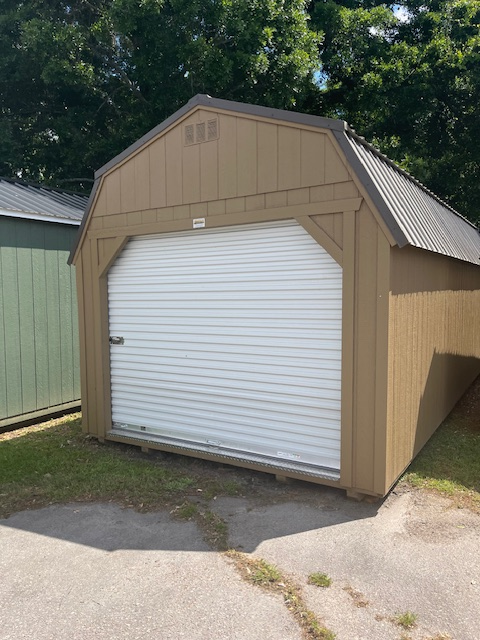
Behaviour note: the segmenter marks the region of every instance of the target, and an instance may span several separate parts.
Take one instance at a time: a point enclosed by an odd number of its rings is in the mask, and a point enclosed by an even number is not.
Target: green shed
[[[87,203],[87,198],[81,195],[0,178],[0,431],[5,430],[61,412],[80,407],[80,388],[77,302],[74,267],[67,265],[68,255]]]

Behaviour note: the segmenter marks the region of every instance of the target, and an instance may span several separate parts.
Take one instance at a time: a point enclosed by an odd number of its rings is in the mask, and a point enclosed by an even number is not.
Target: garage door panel
[[[232,359],[222,361],[205,359],[201,360],[190,358],[189,369],[190,375],[200,377],[205,376],[228,380],[229,378],[253,381],[257,382],[261,381],[274,383],[278,383],[278,365],[259,364],[253,360],[249,362],[235,361],[235,372],[232,374]],[[302,367],[297,364],[291,366],[291,372],[295,377],[295,384],[309,387],[312,375],[318,372],[314,367]],[[183,376],[185,367],[184,359],[180,358],[174,359],[167,359],[162,357],[162,370],[171,380],[170,376]],[[152,363],[150,356],[137,356],[136,360],[135,369],[140,365],[145,373],[157,373],[159,368],[157,363]],[[329,379],[318,374],[318,390],[330,386]],[[130,369],[128,360],[122,360],[115,358],[115,366]],[[338,390],[338,385],[335,381],[331,383],[331,388]]]
[[[327,396],[318,396],[309,405],[305,404],[301,415],[299,414],[295,403],[282,402],[281,398],[275,400],[274,405],[263,398],[253,398],[248,394],[243,395],[213,394],[208,397],[208,401],[203,400],[204,393],[200,391],[190,391],[186,393],[179,389],[157,388],[146,388],[142,385],[133,386],[127,393],[124,388],[114,387],[112,391],[118,405],[138,406],[138,401],[142,398],[148,407],[154,397],[162,400],[162,411],[165,406],[179,406],[183,403],[188,404],[192,393],[197,393],[195,410],[210,410],[210,405],[214,405],[221,414],[231,410],[232,399],[245,415],[253,415],[271,417],[282,422],[288,423],[291,430],[291,420],[294,415],[296,422],[307,424],[312,418],[316,419],[321,414],[324,419],[337,420],[340,409],[337,401]],[[315,421],[315,429],[321,429]]]
[[[303,458],[309,457],[310,448],[315,447],[320,452],[328,452],[329,457],[333,457],[338,446],[338,439],[330,436],[326,430],[320,435],[321,441],[319,446],[319,435],[316,431],[310,435],[306,433],[301,442],[291,430],[280,431],[274,424],[271,428],[264,428],[260,438],[256,427],[259,418],[250,421],[246,418],[224,421],[220,419],[212,420],[197,414],[188,415],[184,412],[174,410],[165,412],[165,418],[160,428],[155,416],[143,411],[138,414],[135,409],[128,413],[129,408],[125,407],[126,415],[132,419],[139,415],[147,426],[151,425],[151,433],[157,430],[161,434],[182,439],[208,443],[213,441],[217,444],[229,447],[242,443],[244,450],[264,453],[271,456],[278,450],[274,445],[281,435],[282,445],[292,452],[301,453]]]
[[[199,425],[203,422],[204,432],[214,430],[221,424],[224,435],[230,432],[236,433],[236,426],[240,424],[246,427],[240,434],[244,437],[258,437],[258,420],[262,419],[263,436],[275,439],[277,434],[281,434],[283,440],[298,442],[297,434],[291,431],[291,420],[288,420],[289,415],[273,410],[266,403],[263,410],[255,409],[247,410],[243,408],[242,413],[232,420],[228,405],[219,405],[215,407],[216,417],[212,420],[211,409],[204,403],[199,403],[193,408],[186,397],[183,402],[177,398],[175,402],[164,400],[162,408],[162,429],[171,422],[182,423],[187,421]],[[319,429],[316,420],[309,420],[307,415],[300,419],[296,418],[297,425],[304,427],[303,432],[302,443],[317,446],[319,437],[337,442],[338,438],[326,425],[323,429]],[[130,401],[122,396],[117,405],[127,413],[148,419],[154,426],[158,424],[158,415],[147,409],[139,409],[133,397]],[[316,414],[315,418],[321,414],[323,420],[330,420],[330,427],[338,416],[338,412],[325,410]]]
[[[232,328],[223,334],[203,332],[203,327],[201,334],[197,332],[195,337],[189,334],[185,336],[180,333],[166,335],[165,341],[163,332],[159,341],[169,345],[174,339],[178,345],[183,345],[183,348],[187,349],[194,346],[194,338],[197,344],[210,344],[214,341],[217,346],[230,344],[232,338],[235,338],[235,345],[239,351],[241,345],[256,347],[260,347],[265,346],[265,337],[252,335],[241,336]],[[315,346],[317,350],[322,351],[322,346],[312,338],[310,339],[302,337],[297,339],[297,344],[293,347],[290,346],[292,342],[288,337],[273,337],[271,341],[272,348],[277,348],[282,350],[286,358],[293,356],[297,353],[301,354],[303,350],[308,350]],[[122,331],[122,337],[126,334],[124,339],[133,347],[143,344],[148,348],[148,344],[155,340],[155,334],[143,334],[143,338],[130,338],[125,330],[119,325],[117,333]],[[325,345],[330,347],[327,351],[338,352],[335,345],[329,345],[327,340]]]
[[[283,362],[285,358],[285,350],[277,348],[269,350],[266,346],[258,347],[243,345],[233,345],[220,344],[212,345],[191,343],[189,347],[190,357],[209,357],[218,358],[220,362],[226,359],[237,360],[243,357],[250,358],[257,356],[274,358]],[[152,357],[159,354],[163,357],[184,358],[184,344],[174,345],[170,344],[164,349],[151,347],[151,343],[147,342],[139,343],[130,349],[133,354],[152,354]],[[322,357],[328,372],[340,370],[339,350],[329,350],[326,356]],[[320,354],[319,350],[311,349],[293,350],[289,352],[296,357],[298,361],[316,360]],[[118,362],[114,357],[111,362]],[[118,335],[117,331],[112,335]]]
[[[262,364],[276,366],[284,364],[285,355],[282,350],[278,350],[274,353],[267,353],[259,354],[257,350],[251,348],[250,352],[246,349],[233,348],[220,350],[220,347],[206,349],[204,346],[190,344],[189,349],[190,363],[216,361],[230,363],[234,362],[257,365]],[[126,348],[120,355],[115,353],[115,363],[131,363],[134,355],[141,363],[151,363],[153,357],[174,361],[179,360],[184,361],[184,349],[179,346],[173,349],[171,345],[164,348],[152,348],[147,345]],[[316,370],[321,376],[321,370],[316,362],[318,350],[303,350],[295,354],[295,366]],[[337,350],[332,350],[331,354],[335,361],[328,365],[327,371],[329,375],[332,367],[337,368],[339,367]],[[341,382],[331,378],[331,384],[336,387]]]
[[[292,385],[281,384],[268,386],[257,381],[250,382],[246,380],[239,381],[234,378],[230,380],[221,377],[203,376],[202,380],[203,384],[191,382],[186,383],[180,376],[169,375],[162,373],[156,376],[152,373],[142,376],[135,376],[137,386],[148,386],[152,389],[160,390],[165,389],[171,392],[179,390],[190,396],[193,401],[198,402],[198,398],[193,398],[190,394],[201,394],[209,399],[219,395],[232,398],[239,397],[247,397],[259,400],[263,403],[269,401],[281,404],[284,402],[297,404],[297,414],[301,416],[304,406],[314,406],[320,408],[324,408],[329,400],[334,400],[333,406],[340,407],[337,389],[331,389],[327,395],[327,390],[312,386]],[[135,373],[133,368],[129,375],[115,377],[119,392],[118,397],[121,397],[121,387],[125,388],[129,384],[133,386],[132,379]]]
[[[115,432],[135,433],[140,437],[187,443],[191,447],[214,447],[228,455],[248,459],[253,455],[324,469],[339,470],[340,453],[341,320],[342,272],[338,264],[294,221],[141,237],[130,241],[113,266],[108,278],[110,335],[123,337],[124,343],[111,345],[112,411]]]

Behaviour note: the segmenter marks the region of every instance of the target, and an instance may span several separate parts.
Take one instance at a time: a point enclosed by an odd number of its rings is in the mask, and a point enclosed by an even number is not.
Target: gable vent
[[[185,128],[185,145],[189,145],[194,144],[195,140],[194,135],[194,126],[192,125],[186,125]]]
[[[218,132],[218,119],[214,118],[207,121],[198,122],[194,124],[189,124],[184,126],[184,145],[188,146],[218,139],[219,130]]]
[[[210,140],[216,139],[218,136],[218,132],[217,119],[208,120],[208,122],[207,139]]]
[[[201,143],[205,141],[206,137],[206,131],[205,122],[200,122],[196,124],[196,141],[197,143]]]

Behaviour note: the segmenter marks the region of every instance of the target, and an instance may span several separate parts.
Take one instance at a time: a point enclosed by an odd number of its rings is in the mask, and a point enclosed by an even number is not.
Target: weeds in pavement
[[[325,573],[316,572],[309,575],[308,578],[308,583],[319,587],[326,588],[331,586],[332,582],[331,578]]]
[[[401,614],[397,614],[393,619],[393,620],[397,625],[402,627],[406,629],[410,629],[416,626],[416,623],[419,615],[409,611],[407,611]]]
[[[306,607],[299,587],[289,578],[281,573],[278,568],[261,559],[255,558],[231,549],[226,554],[234,563],[239,572],[245,580],[272,592],[281,594],[285,604],[300,626],[308,639],[315,640],[335,640],[335,634],[322,625],[321,621]]]

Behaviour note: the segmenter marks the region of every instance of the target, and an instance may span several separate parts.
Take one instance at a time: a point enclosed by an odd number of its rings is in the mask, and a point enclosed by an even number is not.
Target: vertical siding
[[[300,139],[301,141],[301,131],[295,128],[280,126],[278,128],[278,190],[290,189],[301,186],[300,172],[301,170],[300,154],[301,150]]]
[[[166,207],[166,166],[165,143],[165,138],[161,138],[153,143],[144,153],[148,153],[149,177],[150,207],[155,208]]]
[[[47,283],[46,256],[44,234],[47,231],[45,223],[38,231],[42,240],[38,245],[32,247],[32,269],[34,284],[34,308],[33,312],[34,316],[35,348],[35,369],[40,372],[43,371],[44,375],[37,376],[36,384],[37,402],[39,407],[45,407],[49,406],[50,402],[48,367],[49,354],[48,343],[46,339],[46,328],[48,324],[47,316],[48,304],[46,292]]]
[[[383,493],[385,448],[381,446],[381,433],[385,430],[386,416],[386,403],[382,404],[382,394],[387,390],[381,385],[387,374],[387,363],[386,356],[388,340],[388,278],[390,246],[369,208],[364,204],[355,219],[354,302],[354,346],[353,357],[354,363],[352,473],[352,486],[359,491]]]
[[[87,344],[86,335],[87,329],[90,325],[90,320],[86,313],[86,294],[84,286],[83,266],[85,259],[85,252],[82,250],[76,262],[75,268],[77,296],[78,302],[78,326],[80,374],[80,384],[82,403],[82,428],[86,432],[96,433],[96,428],[94,424],[90,424],[87,418],[90,404],[94,402],[94,398],[89,396],[88,380],[88,376],[87,372],[89,363],[87,351]]]
[[[276,191],[278,182],[277,180],[278,174],[278,142],[277,125],[265,123],[257,123],[258,143],[258,190],[263,193]]]
[[[334,146],[329,138],[325,137],[325,153],[326,157],[325,168],[325,176],[324,183],[336,183],[346,181],[349,177],[347,168],[337,152],[336,154]]]
[[[200,145],[193,145],[184,148],[182,156],[182,166],[183,174],[189,178],[183,181],[183,194],[182,201],[185,203],[199,202],[200,198]]]
[[[200,200],[203,202],[216,200],[218,196],[218,141],[216,140],[199,145],[200,153]]]
[[[182,136],[182,131],[181,127],[176,127],[168,132],[165,137],[166,151],[166,200],[167,206],[169,206],[183,203],[182,192],[182,180],[183,176],[182,171],[182,157],[183,151],[187,147],[183,147]]]
[[[121,212],[121,198],[120,175],[120,169],[117,169],[109,175],[104,187],[106,191],[106,214],[115,214]]]
[[[96,409],[97,403],[100,398],[96,383],[97,368],[96,363],[102,354],[95,354],[95,334],[99,328],[95,325],[93,286],[93,279],[98,275],[94,272],[95,266],[92,261],[91,240],[86,239],[82,247],[81,284],[82,288],[79,293],[83,300],[83,313],[85,320],[84,331],[80,334],[81,342],[81,348],[84,353],[85,361],[85,374],[82,378],[82,417],[85,429],[88,424],[88,431],[97,436],[103,424],[96,421]]]
[[[17,242],[16,231],[19,224],[13,220],[3,219],[1,222],[2,226],[1,235],[1,284],[3,292],[3,330],[5,338],[5,350],[4,354],[6,373],[6,398],[5,405],[0,408],[0,414],[3,418],[17,415],[23,413],[22,398],[20,326],[18,279],[17,252]]]
[[[237,195],[241,196],[254,194],[257,193],[257,123],[252,120],[237,118]]]
[[[327,183],[338,187],[334,199],[356,197],[358,192],[344,163],[330,138],[330,134],[251,118],[199,110],[149,143],[104,176],[95,207],[96,212],[107,219],[102,221],[103,228],[120,225],[120,215],[141,211],[196,204],[284,191],[304,189],[307,197],[297,203],[308,201],[308,189],[321,189]],[[185,144],[184,127],[199,120],[204,121],[216,117],[218,125],[218,138],[200,143]],[[288,199],[295,203],[296,194],[290,194]]]
[[[20,365],[22,400],[22,413],[27,413],[35,411],[37,407],[36,380],[36,368],[31,366],[35,359],[35,315],[33,310],[34,302],[34,290],[32,260],[32,251],[28,248],[22,247],[17,249],[16,253],[18,284],[18,316],[20,332]],[[31,246],[35,246],[34,227],[29,225],[22,225],[22,234],[16,234],[19,241]]]
[[[378,435],[378,425],[385,426],[385,420],[376,387],[378,375],[386,375],[377,363],[388,333],[384,316],[377,318],[376,299],[384,284],[377,281],[377,268],[388,269],[388,244],[368,208],[357,211],[362,199],[327,132],[311,131],[267,121],[218,113],[219,138],[204,143],[184,146],[183,121],[123,163],[135,165],[136,177],[129,170],[122,173],[126,181],[121,193],[129,192],[128,183],[135,178],[135,202],[131,211],[125,210],[125,197],[118,198],[116,211],[108,206],[114,199],[108,182],[114,175],[114,190],[120,191],[118,167],[106,176],[76,261],[81,315],[82,391],[85,431],[104,438],[111,427],[108,329],[108,309],[106,303],[105,270],[124,237],[191,228],[191,218],[206,217],[208,225],[228,225],[290,217],[296,218],[339,263],[343,264],[344,253],[348,254],[348,265],[344,268],[345,296],[349,318],[349,338],[341,365],[348,371],[347,404],[349,425],[342,434],[342,485],[374,494],[384,485],[384,449]],[[139,186],[138,173],[140,165],[148,174],[148,181]],[[366,342],[354,352],[353,344],[363,330]],[[355,430],[359,449],[357,454],[352,445]],[[366,280],[361,285],[356,276],[357,269]],[[149,191],[150,208],[144,208],[147,198],[143,191]],[[349,212],[348,229],[344,223],[344,211]],[[377,327],[381,324],[381,338],[377,341]],[[346,235],[349,246],[343,251]],[[209,116],[198,112],[198,119]],[[347,420],[342,407],[342,420]]]
[[[310,131],[301,131],[301,186],[313,186],[323,184],[325,176],[325,135],[320,133],[314,133]]]
[[[218,165],[219,187],[219,198],[232,198],[237,196],[237,117],[219,115],[219,126],[220,136],[218,142]]]
[[[73,268],[67,265],[67,259],[77,228],[72,226],[1,217],[0,226],[0,421],[80,399],[77,304]]]
[[[0,416],[6,415],[8,409],[7,404],[7,380],[6,349],[6,338],[4,329],[5,325],[5,301],[3,289],[4,272],[3,263],[3,257],[1,252],[0,254]]]
[[[387,486],[394,482],[448,414],[462,394],[480,371],[480,334],[478,330],[478,310],[480,306],[480,267],[410,247],[392,249],[392,269],[390,303],[387,453]]]

